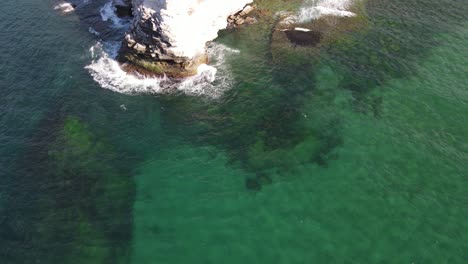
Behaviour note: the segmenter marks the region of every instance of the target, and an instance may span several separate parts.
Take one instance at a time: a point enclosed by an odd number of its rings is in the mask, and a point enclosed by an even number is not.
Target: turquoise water
[[[124,29],[112,29],[100,19],[99,10],[107,1],[92,1],[66,17],[53,10],[56,1],[6,0],[0,16],[0,88],[0,263],[361,263],[468,263],[468,72],[468,10],[465,1],[400,1],[368,0],[364,6],[359,28],[338,33],[335,40],[313,49],[299,47],[283,50],[271,45],[270,34],[274,21],[267,21],[245,29],[221,33],[217,43],[240,52],[226,52],[223,64],[229,74],[229,87],[219,99],[182,94],[122,94],[102,88],[85,68],[92,60],[89,49],[99,42],[107,43],[117,39]],[[96,36],[89,32],[89,26],[97,29],[102,35]]]

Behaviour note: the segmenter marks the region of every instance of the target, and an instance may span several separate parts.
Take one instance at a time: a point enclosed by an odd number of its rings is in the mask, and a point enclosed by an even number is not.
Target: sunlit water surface
[[[55,8],[59,1],[6,0],[0,16],[0,263],[74,263],[167,263],[468,263],[468,74],[468,5],[463,0],[369,0],[363,4],[359,28],[342,32],[335,39],[311,51],[300,47],[281,54],[271,43],[273,21],[268,20],[241,30],[225,32],[208,49],[217,74],[198,77],[178,86],[167,80],[142,80],[123,78],[110,58],[129,22],[110,16],[104,0],[81,1],[75,10],[66,14]]]

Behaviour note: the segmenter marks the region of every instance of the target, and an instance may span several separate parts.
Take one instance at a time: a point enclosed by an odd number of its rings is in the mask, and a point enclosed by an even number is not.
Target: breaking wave
[[[282,23],[287,23],[291,24],[298,23],[306,23],[324,16],[349,17],[357,16],[356,14],[348,10],[353,5],[353,0],[307,0],[296,14],[290,16],[284,19]]]
[[[102,87],[117,92],[127,94],[139,94],[143,93],[152,94],[168,94],[181,92],[188,95],[197,95],[206,96],[210,98],[220,98],[224,92],[230,88],[233,81],[232,75],[226,66],[226,54],[233,53],[237,53],[240,51],[232,49],[220,44],[216,44],[212,43],[208,48],[208,54],[212,63],[211,66],[204,64],[199,66],[197,75],[180,80],[175,80],[164,77],[147,77],[140,75],[130,74],[124,71],[115,59],[120,46],[120,42],[106,42],[102,44],[99,43],[90,48],[92,63],[86,67],[95,81]]]
[[[115,5],[113,0],[112,0],[108,2],[100,9],[100,14],[103,21],[108,21],[112,23],[112,27],[117,28],[124,28],[128,27],[130,21],[127,19],[123,19],[118,17],[115,11]]]
[[[89,27],[88,30],[90,33],[95,35],[98,36],[100,35],[100,33],[96,31],[93,27]]]
[[[303,22],[307,22],[311,20],[317,19],[323,16],[328,16],[349,17],[356,16],[353,12],[348,11],[349,7],[352,5],[353,1],[351,0],[308,0],[305,4],[299,11],[298,17],[298,21]]]
[[[54,10],[61,11],[59,12],[65,13],[69,13],[74,11],[75,10],[75,6],[73,4],[65,2],[58,4],[54,7]]]

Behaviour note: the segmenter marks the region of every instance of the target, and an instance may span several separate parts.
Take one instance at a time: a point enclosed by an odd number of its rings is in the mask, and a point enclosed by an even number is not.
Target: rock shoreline
[[[256,17],[252,16],[249,16],[256,10],[257,6],[255,5],[246,5],[243,9],[232,15],[228,16],[227,20],[228,24],[227,28],[236,28],[242,25],[247,24],[253,24],[258,22]]]
[[[201,1],[185,0],[132,0],[126,2],[131,4],[133,12],[133,20],[129,30],[125,36],[118,58],[120,63],[133,65],[132,69],[142,68],[141,72],[151,72],[155,75],[177,78],[182,78],[196,75],[198,67],[209,62],[206,53],[206,43],[216,38],[218,31],[229,26],[228,17],[235,16],[236,26],[245,23],[243,17],[252,11],[253,7],[248,5],[253,0],[232,0],[228,1],[210,0]]]
[[[353,31],[365,24],[362,19],[353,12],[359,13],[359,5],[354,5],[350,8],[351,12],[346,10],[326,8],[330,4],[322,1],[325,7],[317,5],[299,7],[300,1],[265,3],[261,1],[245,0],[231,0],[227,1],[213,0],[124,0],[116,4],[114,10],[118,16],[132,17],[131,25],[124,38],[117,58],[125,71],[141,76],[164,76],[177,79],[193,76],[198,73],[198,66],[209,63],[205,45],[216,38],[220,29],[236,29],[259,22],[275,20],[272,30],[270,44],[274,62],[290,56],[286,54],[296,54],[298,48],[309,53],[316,54],[324,43],[332,42],[341,33]],[[314,11],[311,18],[306,22],[301,16],[301,11],[307,8]],[[318,15],[319,10],[322,14]]]

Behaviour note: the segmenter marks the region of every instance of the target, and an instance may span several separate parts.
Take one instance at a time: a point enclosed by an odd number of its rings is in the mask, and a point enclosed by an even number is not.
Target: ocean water
[[[112,56],[129,22],[112,16],[107,0],[75,1],[77,8],[67,14],[55,8],[60,1],[5,0],[0,17],[0,263],[71,263],[75,264],[114,263],[406,263],[468,263],[468,71],[468,4],[461,0],[370,0],[358,2],[352,10],[356,15],[323,36],[320,46],[308,47],[286,45],[274,28],[278,21],[270,18],[246,28],[221,32],[219,38],[209,46],[212,67],[203,74],[178,85],[163,79],[138,80],[123,76],[113,64]],[[289,11],[299,15],[338,6],[336,1],[260,1],[271,13]],[[304,27],[320,27],[319,23],[300,20]]]

